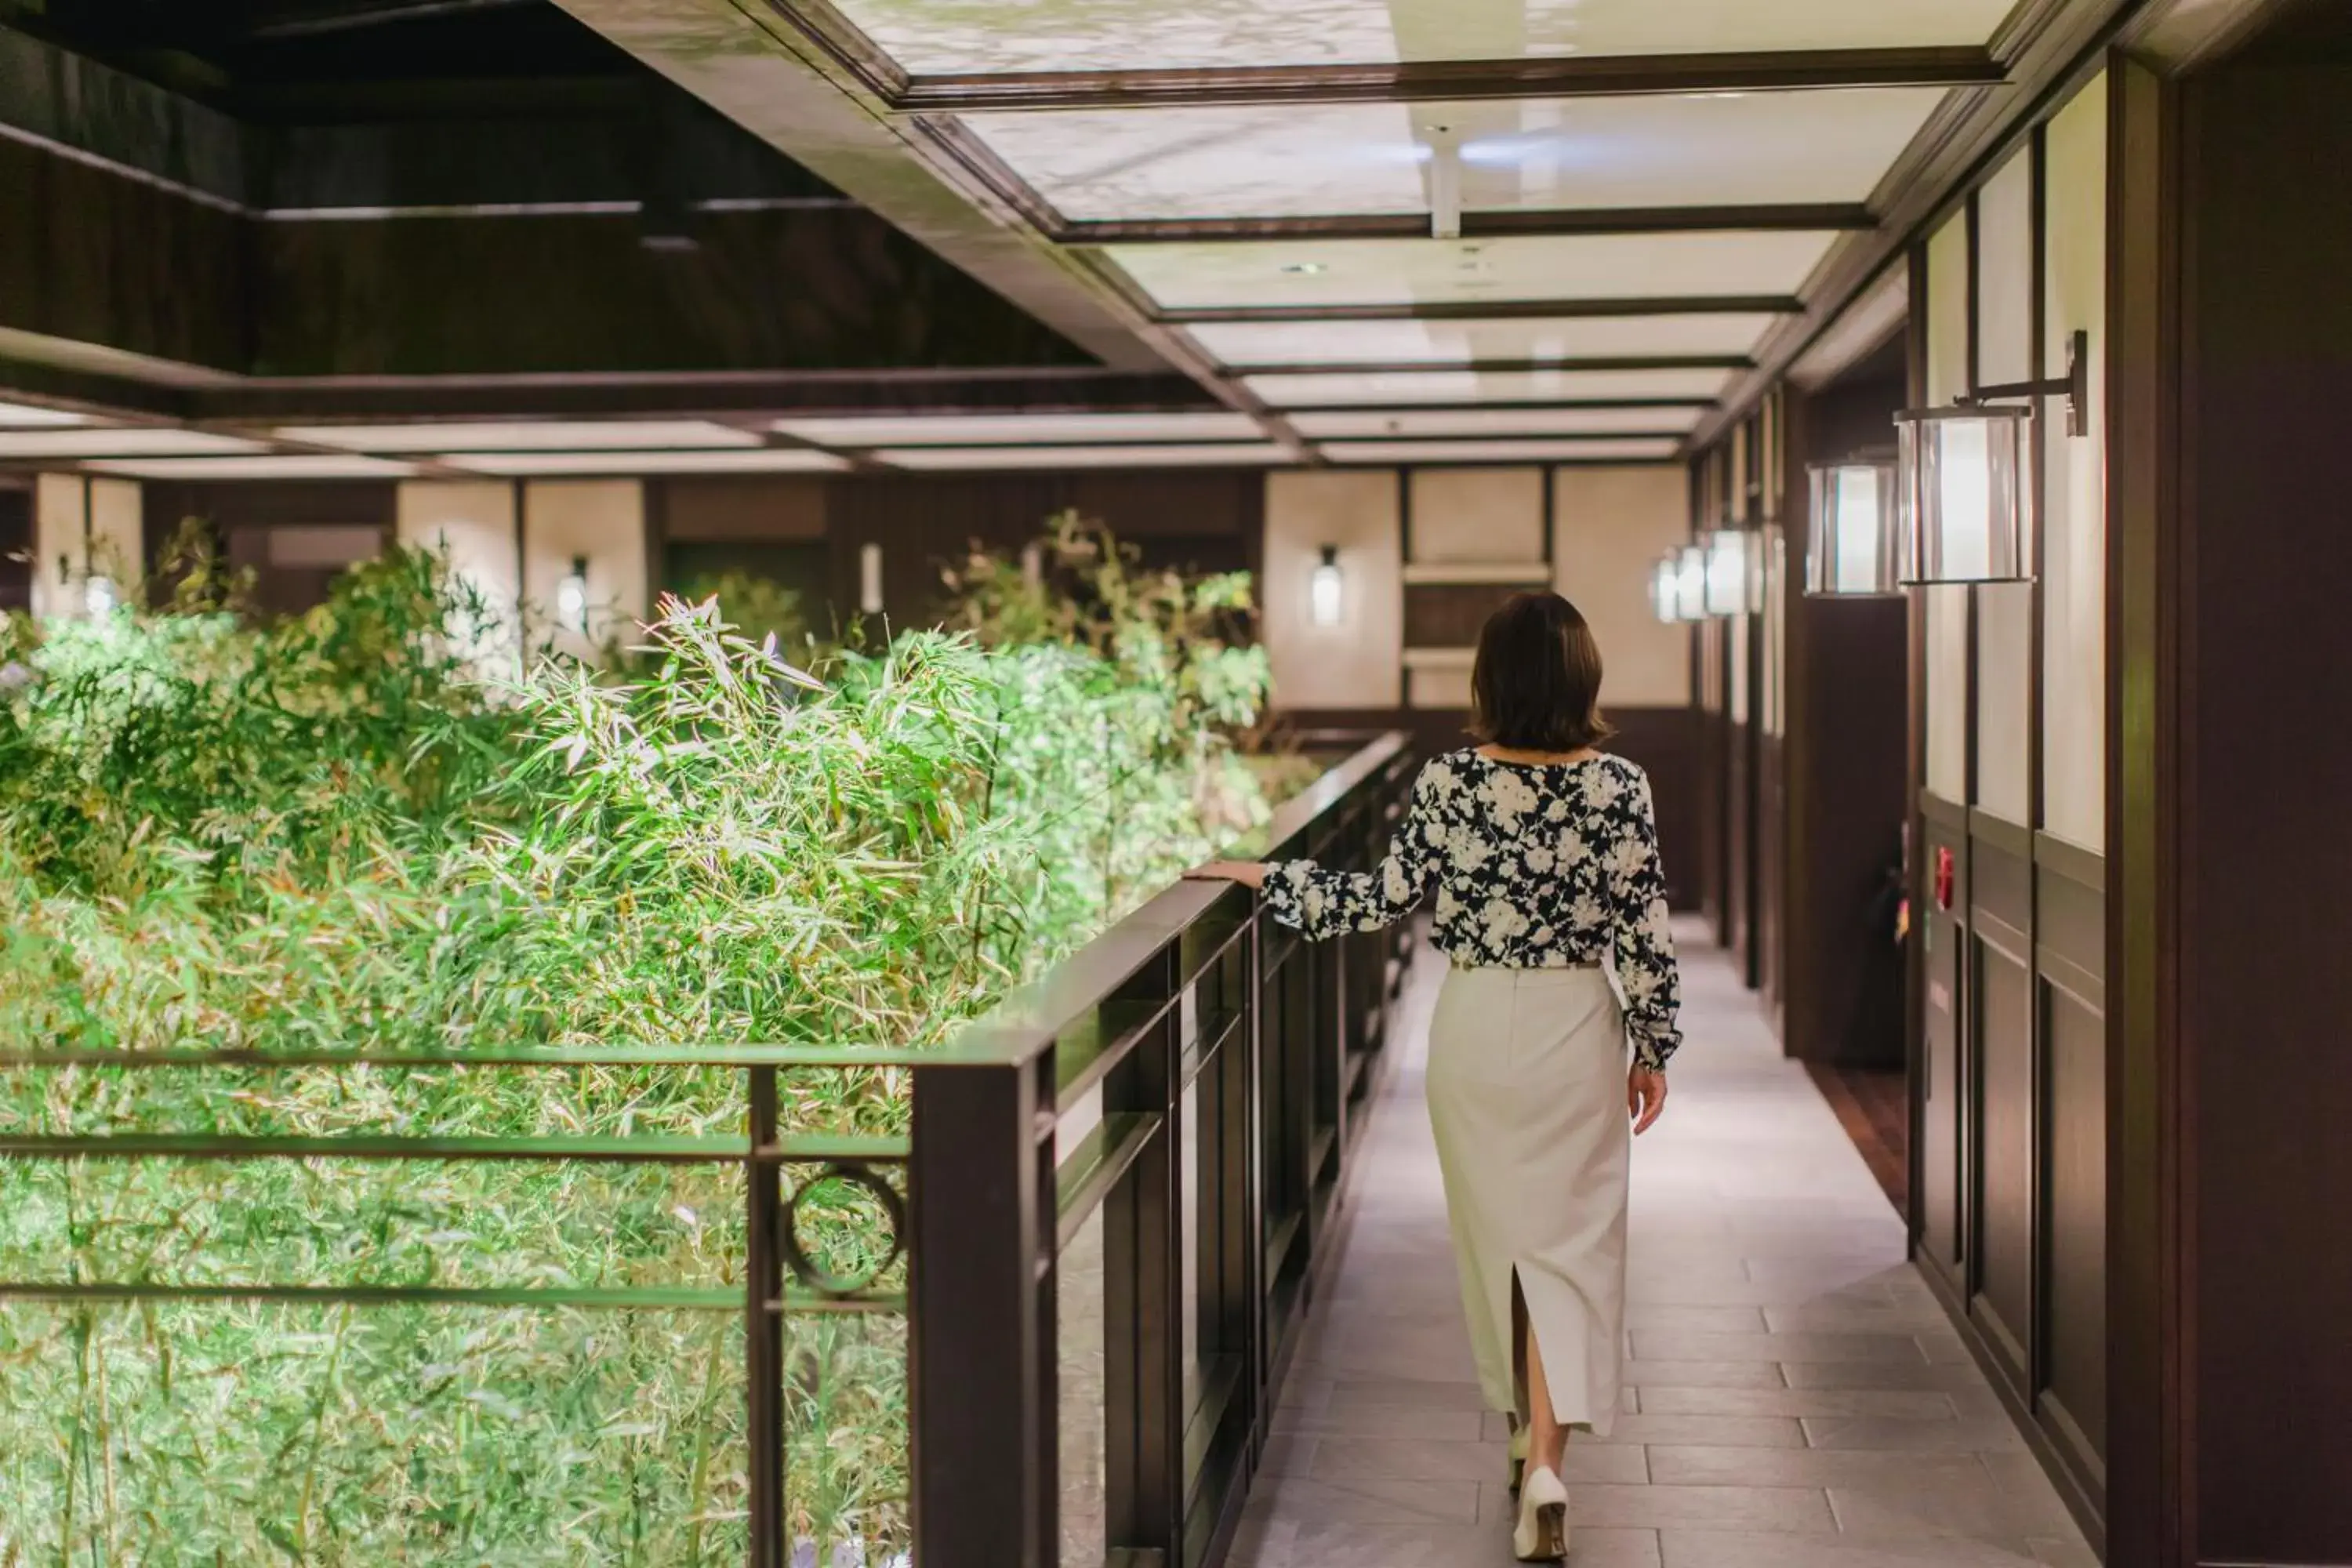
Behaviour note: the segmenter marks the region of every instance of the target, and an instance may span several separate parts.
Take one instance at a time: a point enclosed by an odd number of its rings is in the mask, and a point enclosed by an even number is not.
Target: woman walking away
[[[1366,875],[1328,871],[1311,862],[1213,862],[1192,874],[1262,888],[1273,916],[1318,939],[1397,921],[1435,887],[1434,940],[1451,960],[1431,1025],[1426,1089],[1475,1362],[1486,1403],[1513,1416],[1513,1479],[1521,1491],[1514,1545],[1520,1561],[1559,1561],[1568,1552],[1568,1496],[1559,1473],[1568,1430],[1608,1434],[1620,1404],[1630,1139],[1656,1121],[1666,1098],[1665,1063],[1677,1047],[1678,988],[1649,784],[1639,767],[1595,749],[1612,732],[1598,715],[1602,661],[1587,622],[1565,598],[1549,593],[1515,595],[1485,624],[1473,672],[1474,732],[1486,743],[1433,759],[1418,776],[1410,810],[1382,865]]]

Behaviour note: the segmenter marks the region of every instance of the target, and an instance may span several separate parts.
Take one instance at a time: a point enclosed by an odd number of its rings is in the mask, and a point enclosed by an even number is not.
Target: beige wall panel
[[[1927,787],[1948,800],[1968,801],[1968,640],[1969,589],[1956,586],[1925,589],[1926,641]],[[1967,390],[1969,241],[1965,216],[1955,214],[1930,239],[1927,246],[1927,389],[1930,404],[1946,403]]]
[[[609,643],[634,644],[648,608],[647,557],[644,486],[635,479],[534,481],[526,488],[524,520],[523,598],[530,608],[534,644],[545,640],[562,652],[593,658]],[[559,588],[576,556],[587,563],[588,616],[585,636],[560,625],[556,611]]]
[[[446,552],[453,578],[482,596],[485,623],[458,632],[471,631],[469,656],[486,664],[511,670],[520,656],[520,634],[517,615],[520,593],[520,561],[516,531],[515,487],[507,481],[402,481],[397,489],[395,535],[401,544]]]
[[[1411,471],[1411,559],[1416,563],[1522,563],[1542,559],[1543,470],[1539,468],[1418,469]]]
[[[86,584],[91,576],[105,577],[122,592],[135,587],[145,576],[142,489],[136,480],[46,473],[36,477],[33,507],[31,610],[38,617],[78,616],[87,608]]]
[[[2033,590],[2029,584],[1986,584],[1978,590],[1977,745],[1976,805],[1997,817],[2017,824],[2032,823],[2031,777]],[[2016,154],[1984,186],[1979,194],[1978,266],[1979,382],[1995,384],[2030,379],[2032,370],[2032,322],[2034,287],[2032,243],[2032,178],[2030,158]]]
[[[2105,227],[2107,78],[2095,78],[2052,121],[2046,135],[2045,363],[2053,374],[2063,374],[2067,336],[2076,329],[2089,332],[2089,436],[2064,437],[2063,401],[2047,402],[2042,426],[2048,434],[2044,500],[2043,826],[2052,834],[2093,849],[2104,847],[2105,786]]]
[[[1266,476],[1263,572],[1265,638],[1272,666],[1275,702],[1285,710],[1402,707],[1402,604],[1399,483],[1394,469],[1284,471]],[[1310,576],[1326,544],[1334,546],[1346,580],[1342,618],[1335,626],[1314,626],[1309,612]]]
[[[1677,466],[1561,468],[1554,470],[1554,586],[1584,614],[1601,645],[1605,667],[1604,707],[1683,707],[1689,702],[1691,639],[1687,627],[1658,623],[1649,595],[1656,559],[1687,542],[1687,475]]]
[[[89,561],[84,481],[79,475],[44,474],[36,477],[33,507],[31,608],[35,616],[46,619],[76,615],[83,609],[82,584]]]
[[[1464,664],[1415,668],[1407,672],[1409,707],[1426,710],[1465,710],[1472,706],[1471,665]]]

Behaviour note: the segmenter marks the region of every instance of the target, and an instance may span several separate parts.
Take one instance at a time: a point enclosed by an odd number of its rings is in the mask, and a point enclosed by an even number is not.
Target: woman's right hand
[[[1635,1064],[1628,1070],[1628,1114],[1634,1120],[1633,1132],[1637,1137],[1654,1124],[1662,1113],[1667,1095],[1665,1073]]]

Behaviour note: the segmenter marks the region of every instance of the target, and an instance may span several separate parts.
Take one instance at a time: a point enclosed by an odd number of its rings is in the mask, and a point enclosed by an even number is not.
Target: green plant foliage
[[[729,625],[730,593],[662,604],[637,652],[615,670],[547,657],[517,679],[468,666],[492,617],[429,557],[404,552],[348,574],[318,611],[269,626],[239,616],[237,583],[196,550],[178,562],[171,605],[0,634],[0,1051],[236,1049],[253,1058],[200,1067],[0,1068],[0,1132],[512,1138],[744,1135],[742,1075],[727,1069],[271,1063],[272,1055],[575,1043],[932,1043],[1267,813],[1267,794],[1233,743],[1264,700],[1264,659],[1222,634],[1248,604],[1246,581],[1142,573],[1099,531],[1061,519],[1045,584],[985,556],[959,569],[954,627],[788,658],[773,619],[756,638]],[[740,1313],[548,1306],[0,1300],[0,1563],[727,1563],[745,1549]],[[572,1162],[141,1159],[0,1163],[0,1277],[24,1282],[740,1291],[744,1194],[740,1166]],[[906,1546],[904,1354],[894,1318],[825,1314],[791,1320],[789,1494],[799,1535],[885,1558]],[[786,1131],[903,1133],[906,1074],[864,1068],[784,1074]],[[822,1191],[802,1204],[801,1232],[836,1272],[879,1268],[887,1242],[854,1192]],[[737,588],[750,616],[788,608]]]

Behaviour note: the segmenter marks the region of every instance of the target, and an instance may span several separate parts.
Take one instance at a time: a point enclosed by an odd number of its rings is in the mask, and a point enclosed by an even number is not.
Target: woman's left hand
[[[1254,889],[1263,886],[1266,871],[1265,864],[1257,862],[1219,860],[1207,863],[1184,873],[1184,879],[1190,880],[1217,880],[1235,882]]]
[[[1662,1113],[1667,1096],[1667,1085],[1665,1073],[1633,1065],[1628,1071],[1628,1114],[1634,1119],[1633,1133],[1638,1136],[1654,1124]]]

